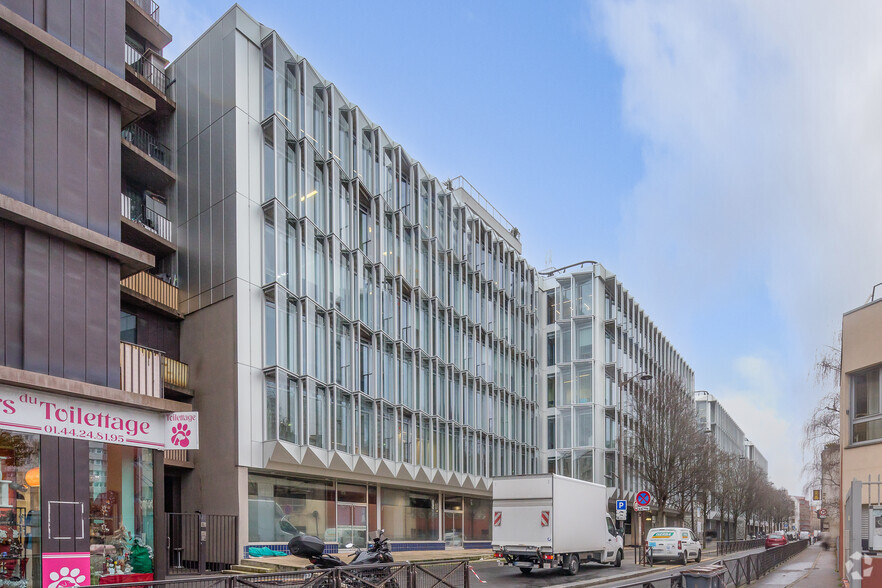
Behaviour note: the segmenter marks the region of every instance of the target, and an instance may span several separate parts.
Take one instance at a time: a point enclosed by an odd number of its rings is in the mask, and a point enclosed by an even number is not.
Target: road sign
[[[626,520],[627,518],[627,511],[625,510],[616,510],[616,520]]]
[[[642,506],[649,506],[652,499],[651,494],[647,491],[642,491],[637,494],[635,501],[635,504]]]
[[[627,509],[627,501],[625,500],[617,500],[616,503],[616,510],[619,511],[626,511]]]
[[[827,509],[823,508],[822,508],[818,510],[818,517],[822,519],[827,517],[828,513]]]
[[[814,489],[813,492],[813,500],[816,501],[820,501],[821,499],[821,491],[818,489]]]

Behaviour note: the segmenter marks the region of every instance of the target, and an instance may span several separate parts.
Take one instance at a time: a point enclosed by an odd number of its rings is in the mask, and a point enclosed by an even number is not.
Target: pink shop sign
[[[42,557],[42,588],[71,588],[90,585],[90,552],[75,552],[73,553],[44,553]]]

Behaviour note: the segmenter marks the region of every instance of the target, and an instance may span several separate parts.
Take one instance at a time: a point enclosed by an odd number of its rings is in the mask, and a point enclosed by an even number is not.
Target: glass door
[[[446,547],[462,547],[463,527],[463,523],[462,512],[452,511],[445,511],[444,516],[444,539]]]
[[[462,498],[446,496],[444,502],[444,542],[447,547],[457,547],[461,548],[463,545],[463,517]]]
[[[337,503],[337,539],[339,547],[344,547],[351,542],[352,547],[367,548],[367,506],[363,504]]]

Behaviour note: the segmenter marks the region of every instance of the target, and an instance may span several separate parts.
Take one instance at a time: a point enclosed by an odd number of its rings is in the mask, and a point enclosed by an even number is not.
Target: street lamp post
[[[623,432],[624,428],[623,421],[624,417],[623,406],[623,393],[626,386],[636,379],[646,382],[652,380],[654,376],[644,371],[639,371],[618,384],[619,391],[618,398],[618,438],[617,442],[619,455],[618,466],[619,464],[618,479],[619,489],[623,497],[624,494],[624,447]],[[617,521],[621,529],[622,525]]]

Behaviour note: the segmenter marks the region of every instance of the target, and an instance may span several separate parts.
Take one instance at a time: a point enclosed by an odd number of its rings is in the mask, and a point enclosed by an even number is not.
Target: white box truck
[[[581,563],[592,561],[620,566],[623,556],[623,541],[607,511],[607,490],[604,486],[552,474],[502,477],[493,479],[492,532],[492,548],[499,564],[517,567],[525,575],[534,569],[561,566],[565,574],[572,575],[578,572]]]

